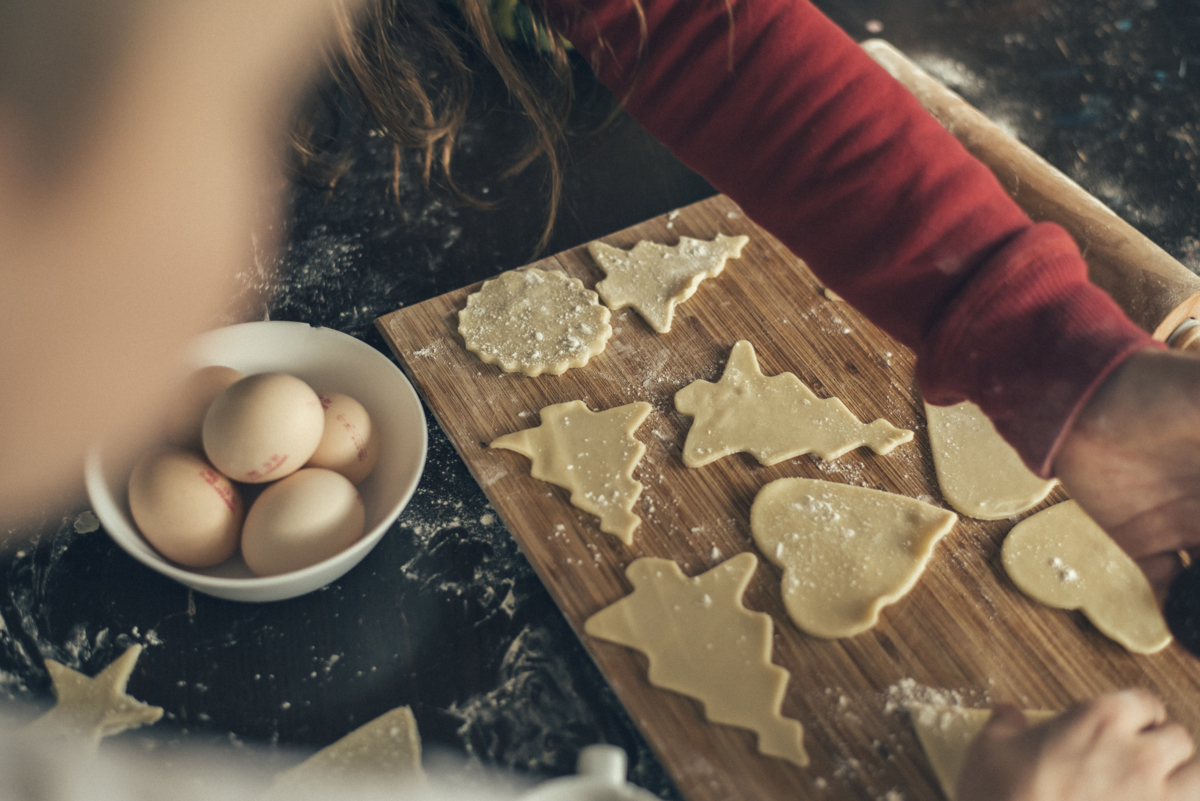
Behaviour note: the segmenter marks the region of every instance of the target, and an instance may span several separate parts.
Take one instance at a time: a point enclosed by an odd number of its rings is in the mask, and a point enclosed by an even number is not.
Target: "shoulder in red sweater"
[[[588,59],[598,76],[647,130],[807,263],[824,282],[917,355],[919,388],[931,404],[976,401],[1036,473],[1049,475],[1058,442],[1087,398],[1117,363],[1153,341],[1125,317],[1107,295],[1087,281],[1086,266],[1073,240],[1058,226],[1032,223],[988,171],[849,37],[806,0],[645,0],[641,12],[628,0],[545,0],[563,35]]]

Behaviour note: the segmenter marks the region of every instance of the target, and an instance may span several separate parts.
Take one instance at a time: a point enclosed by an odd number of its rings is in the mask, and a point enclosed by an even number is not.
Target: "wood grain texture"
[[[749,508],[759,488],[778,477],[801,476],[866,486],[940,503],[918,391],[913,381],[914,357],[844,303],[828,301],[808,268],[721,196],[604,238],[624,249],[643,239],[672,244],[681,234],[709,240],[718,233],[751,236],[742,256],[678,307],[672,332],[658,335],[629,308],[613,314],[614,335],[603,354],[561,376],[524,377],[484,364],[463,348],[456,319],[474,285],[387,315],[376,324],[585,645],[684,793],[692,801],[744,799],[880,799],[895,788],[907,799],[940,799],[937,784],[903,712],[889,704],[889,690],[905,679],[950,693],[973,707],[1006,700],[1027,708],[1059,709],[1105,691],[1128,686],[1146,686],[1164,697],[1173,715],[1200,733],[1200,664],[1174,645],[1154,657],[1133,656],[1098,633],[1078,614],[1044,608],[1022,596],[1002,572],[999,543],[1014,521],[961,520],[937,548],[925,573],[908,597],[885,609],[875,629],[850,639],[825,641],[802,633],[788,620],[780,597],[780,571],[762,557],[744,602],[776,620],[773,660],[792,673],[783,713],[802,721],[812,763],[807,770],[757,753],[751,733],[706,722],[696,701],[649,685],[642,655],[582,634],[585,618],[631,592],[623,569],[640,555],[671,558],[692,576],[740,552],[755,550],[749,531]],[[753,342],[765,375],[793,372],[822,397],[837,396],[865,422],[880,417],[917,432],[915,440],[882,457],[861,448],[829,463],[805,456],[767,468],[741,453],[695,470],[682,466],[681,453],[690,419],[674,411],[673,394],[695,379],[716,380],[738,339]],[[654,410],[636,434],[648,451],[635,475],[646,487],[635,511],[644,519],[630,548],[598,529],[597,520],[569,505],[566,491],[529,477],[529,461],[514,453],[485,447],[494,437],[538,424],[542,406],[578,398],[595,410],[646,400]],[[604,276],[582,246],[536,263],[542,269],[562,269],[591,287]],[[1044,505],[1063,499],[1059,490]]]

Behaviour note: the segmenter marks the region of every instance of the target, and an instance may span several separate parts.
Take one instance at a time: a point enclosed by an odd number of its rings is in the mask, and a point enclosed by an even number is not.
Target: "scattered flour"
[[[97,517],[90,511],[85,511],[75,518],[73,525],[75,532],[80,534],[96,532],[100,527],[100,523]]]
[[[542,629],[526,627],[514,638],[499,667],[499,684],[493,689],[451,706],[445,711],[461,721],[457,732],[468,755],[474,760],[536,774],[569,772],[574,768],[569,762],[581,747],[588,744],[588,733],[598,726],[589,707],[581,700],[566,657],[555,648],[549,633]]]
[[[884,694],[884,712],[888,714],[903,712],[915,704],[925,704],[935,706],[970,706],[975,704],[988,702],[986,695],[979,697],[977,691],[969,690],[936,689],[919,684],[913,679],[907,677],[888,687]]]

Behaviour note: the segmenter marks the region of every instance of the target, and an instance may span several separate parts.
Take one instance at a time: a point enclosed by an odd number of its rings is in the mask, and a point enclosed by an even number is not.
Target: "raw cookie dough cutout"
[[[875,625],[882,607],[901,598],[915,585],[939,540],[952,528],[957,518],[952,512],[892,493],[812,479],[786,478],[770,482],[758,492],[751,509],[751,531],[760,550],[783,570],[782,595],[790,618],[805,632],[823,638],[849,637]]]
[[[155,723],[163,716],[163,710],[135,699],[126,693],[126,686],[142,649],[142,645],[133,645],[94,677],[89,677],[50,659],[44,660],[56,694],[56,705],[31,723],[27,730],[31,734],[61,736],[77,739],[93,751],[97,749],[102,738],[118,734],[126,730]]]
[[[268,801],[296,798],[297,793],[303,795],[315,786],[351,780],[357,783],[389,782],[412,783],[425,780],[421,765],[421,743],[416,721],[409,706],[402,706],[385,713],[317,752],[300,764],[278,775],[271,786]]]
[[[1043,500],[1058,482],[1040,479],[1026,467],[1015,450],[996,431],[992,423],[974,403],[965,402],[949,407],[925,405],[930,440],[938,483],[946,502],[960,513],[977,519],[996,520],[1019,514],[1035,506]]]
[[[632,544],[633,532],[642,521],[631,511],[644,487],[631,476],[647,448],[632,435],[651,412],[650,403],[637,402],[599,412],[591,412],[581,400],[546,406],[540,411],[541,425],[499,437],[490,443],[490,447],[512,450],[532,459],[531,476],[569,490],[571,504],[600,518],[600,529],[616,536],[627,545]]]
[[[992,715],[992,709],[973,709],[956,706],[938,706],[916,703],[908,707],[914,730],[945,796],[949,799],[955,799],[954,791],[969,747]],[[1031,725],[1037,725],[1057,716],[1058,712],[1025,710],[1025,715]]]
[[[820,399],[792,372],[769,377],[761,374],[753,346],[745,340],[736,342],[719,383],[697,380],[675,394],[676,411],[695,418],[688,432],[683,452],[683,463],[691,469],[740,451],[751,453],[762,465],[771,465],[812,451],[828,461],[863,445],[882,455],[913,438],[913,431],[898,428],[883,419],[867,424],[861,423],[838,398]]]
[[[580,280],[557,271],[545,271],[533,268],[507,272],[483,284],[479,291],[470,295],[459,315],[459,330],[467,349],[477,354],[482,361],[499,366],[507,372],[520,372],[532,377],[545,373],[560,375],[568,369],[586,365],[590,358],[602,352],[612,334],[609,310],[599,303],[595,292],[586,289]]]
[[[589,618],[584,627],[586,634],[641,651],[649,659],[649,680],[655,686],[681,693],[700,701],[709,720],[755,731],[760,752],[805,766],[810,762],[803,745],[803,728],[797,720],[783,717],[780,711],[790,673],[770,660],[774,623],[769,615],[746,609],[740,601],[758,562],[752,553],[742,553],[698,576],[686,578],[674,561],[650,557],[634,560],[625,572],[635,591]]]
[[[1074,501],[1067,501],[1035,514],[1014,527],[1002,544],[1002,561],[1008,575],[1022,592],[1046,605],[1069,610],[1080,609],[1100,632],[1135,653],[1150,654],[1165,648],[1172,639],[1148,581],[1139,567]]]
[[[631,305],[659,334],[670,331],[675,306],[691,297],[703,279],[718,276],[728,259],[740,257],[742,249],[750,240],[747,236],[727,236],[719,233],[714,240],[706,241],[683,236],[675,247],[641,240],[630,252],[599,242],[588,243],[588,252],[608,276],[596,285],[596,290],[613,311]]]

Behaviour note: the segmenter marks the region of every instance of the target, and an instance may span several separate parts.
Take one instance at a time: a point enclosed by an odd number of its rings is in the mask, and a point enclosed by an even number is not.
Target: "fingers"
[[[1170,774],[1192,759],[1196,750],[1194,740],[1185,728],[1177,723],[1169,723],[1144,732],[1142,736],[1146,739],[1153,754],[1145,767],[1150,771],[1162,774]]]
[[[1166,709],[1160,699],[1145,690],[1130,689],[1102,696],[1053,721],[1052,725],[1062,720],[1061,741],[1068,749],[1091,753],[1121,764],[1121,774],[1136,784],[1157,784],[1190,762],[1195,753],[1195,744],[1187,730],[1177,723],[1168,723]],[[1181,783],[1193,781],[1189,771],[1181,779]]]
[[[1123,519],[1110,517],[1103,526],[1113,539],[1136,560],[1155,555],[1175,554],[1178,550],[1196,547],[1200,540],[1200,482],[1194,474],[1174,475],[1175,471],[1183,472],[1188,468],[1172,465],[1156,485],[1139,487],[1145,497],[1155,496],[1155,503],[1139,510],[1134,510]],[[1169,452],[1172,443],[1164,443],[1156,453],[1165,462],[1172,462]]]
[[[1101,696],[1077,708],[1075,717],[1083,724],[1089,725],[1097,733],[1107,730],[1120,734],[1134,734],[1165,723],[1167,718],[1166,708],[1160,699],[1148,691],[1138,688],[1132,688]]]
[[[1200,762],[1191,761],[1177,769],[1167,780],[1167,800],[1172,801],[1192,801],[1200,797]]]
[[[1032,727],[1021,710],[1007,705],[998,707],[969,749],[957,782],[957,798],[984,801],[1023,799],[1027,801],[1192,801],[1200,797],[1200,763],[1194,758],[1195,748],[1192,738],[1181,725],[1167,722],[1165,705],[1150,692],[1134,688],[1099,697],[1045,723]]]
[[[1018,735],[1030,727],[1024,712],[1013,704],[1003,703],[996,706],[991,716],[980,733],[980,737],[997,738],[1008,738]]]
[[[1160,608],[1164,605],[1165,599],[1171,584],[1182,569],[1178,556],[1173,553],[1160,553],[1141,557],[1135,560],[1150,583]]]

